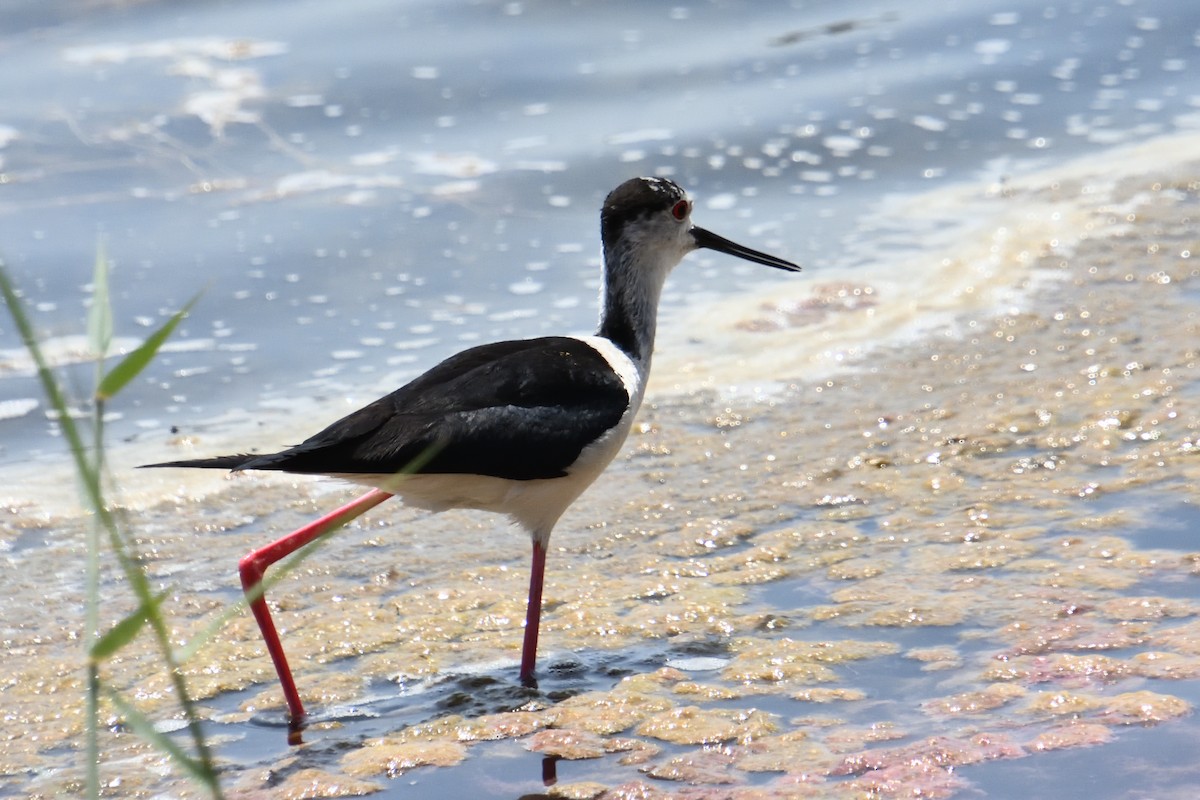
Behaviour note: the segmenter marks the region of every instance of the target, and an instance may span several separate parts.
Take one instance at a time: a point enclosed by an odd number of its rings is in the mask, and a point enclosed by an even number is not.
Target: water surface
[[[329,9],[261,2],[191,7],[13,4],[0,49],[21,70],[0,70],[0,246],[68,383],[82,398],[93,373],[79,342],[98,242],[112,261],[119,346],[130,347],[199,290],[204,295],[168,353],[113,407],[111,464],[157,585],[167,588],[180,639],[195,635],[238,594],[233,566],[243,553],[343,500],[346,490],[322,481],[132,472],[138,462],[289,444],[470,342],[592,328],[598,282],[597,204],[631,174],[669,174],[695,194],[697,223],[806,265],[798,278],[704,254],[691,255],[669,284],[649,404],[622,457],[556,530],[548,579],[543,681],[532,697],[514,683],[528,543],[491,516],[379,508],[274,590],[301,690],[320,716],[299,749],[275,729],[280,699],[251,619],[237,617],[187,666],[233,792],[371,791],[388,796],[832,796],[923,792],[928,796],[1025,796],[1035,784],[1098,797],[1191,796],[1200,778],[1174,755],[1195,742],[1195,619],[1196,324],[1197,93],[1192,80],[1200,15],[1181,3],[964,3],[945,9],[849,4],[352,3]],[[0,750],[8,795],[68,792],[79,770],[83,530],[61,448],[12,327],[0,321],[0,454],[5,512],[7,704],[15,736]],[[135,737],[115,725],[104,751],[129,792],[189,793]],[[170,695],[148,652],[135,649],[110,667],[151,714],[170,714]],[[111,620],[125,612],[124,590],[111,575]]]

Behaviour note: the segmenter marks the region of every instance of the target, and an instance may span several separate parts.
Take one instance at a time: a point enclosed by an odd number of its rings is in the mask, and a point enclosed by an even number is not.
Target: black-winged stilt
[[[338,421],[299,445],[268,455],[237,455],[154,464],[149,467],[202,467],[328,475],[373,488],[370,492],[316,521],[244,557],[239,565],[242,583],[279,676],[293,725],[301,724],[305,712],[260,585],[267,568],[323,534],[351,520],[395,494],[416,507],[437,511],[461,507],[507,514],[532,537],[532,564],[520,673],[522,682],[533,683],[547,543],[558,518],[613,459],[627,436],[643,398],[652,355],[659,298],[667,276],[687,253],[703,247],[783,270],[799,271],[798,265],[736,244],[690,223],[692,204],[678,184],[664,178],[633,178],[609,193],[600,212],[604,270],[600,326],[595,336],[559,336],[484,344],[451,356],[405,386]]]

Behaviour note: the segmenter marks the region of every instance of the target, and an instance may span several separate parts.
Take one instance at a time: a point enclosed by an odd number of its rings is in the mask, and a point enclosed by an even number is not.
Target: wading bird
[[[147,466],[266,470],[330,476],[373,488],[370,492],[316,521],[244,557],[239,564],[242,583],[279,676],[293,726],[301,724],[306,714],[260,585],[267,567],[395,495],[414,507],[436,511],[461,507],[505,514],[526,530],[532,539],[532,561],[520,672],[522,683],[533,684],[547,543],[558,518],[607,466],[625,441],[643,398],[650,367],[660,295],[669,272],[690,252],[703,247],[783,270],[799,271],[797,264],[731,242],[691,223],[692,204],[678,184],[664,178],[633,178],[609,193],[600,212],[604,269],[600,326],[594,336],[556,336],[484,344],[453,355],[406,385],[338,421],[298,445],[266,456],[247,454],[175,461]]]

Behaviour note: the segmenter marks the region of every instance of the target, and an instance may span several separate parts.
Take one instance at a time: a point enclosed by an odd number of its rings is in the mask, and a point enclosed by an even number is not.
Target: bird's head
[[[667,178],[640,177],[625,181],[607,196],[601,211],[601,233],[607,260],[617,262],[635,262],[669,271],[689,252],[702,248],[712,249],[750,261],[789,271],[799,271],[800,267],[783,259],[745,247],[696,226],[691,223],[692,203],[680,186]]]

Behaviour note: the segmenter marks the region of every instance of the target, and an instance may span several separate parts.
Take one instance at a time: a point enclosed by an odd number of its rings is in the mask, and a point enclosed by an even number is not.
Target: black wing
[[[571,337],[549,337],[481,345],[450,357],[405,386],[338,421],[298,445],[275,454],[231,456],[154,465],[277,470],[297,473],[389,474],[397,472],[478,474],[518,480],[561,477],[586,446],[616,425],[630,405],[629,391],[603,356],[587,343]]]

